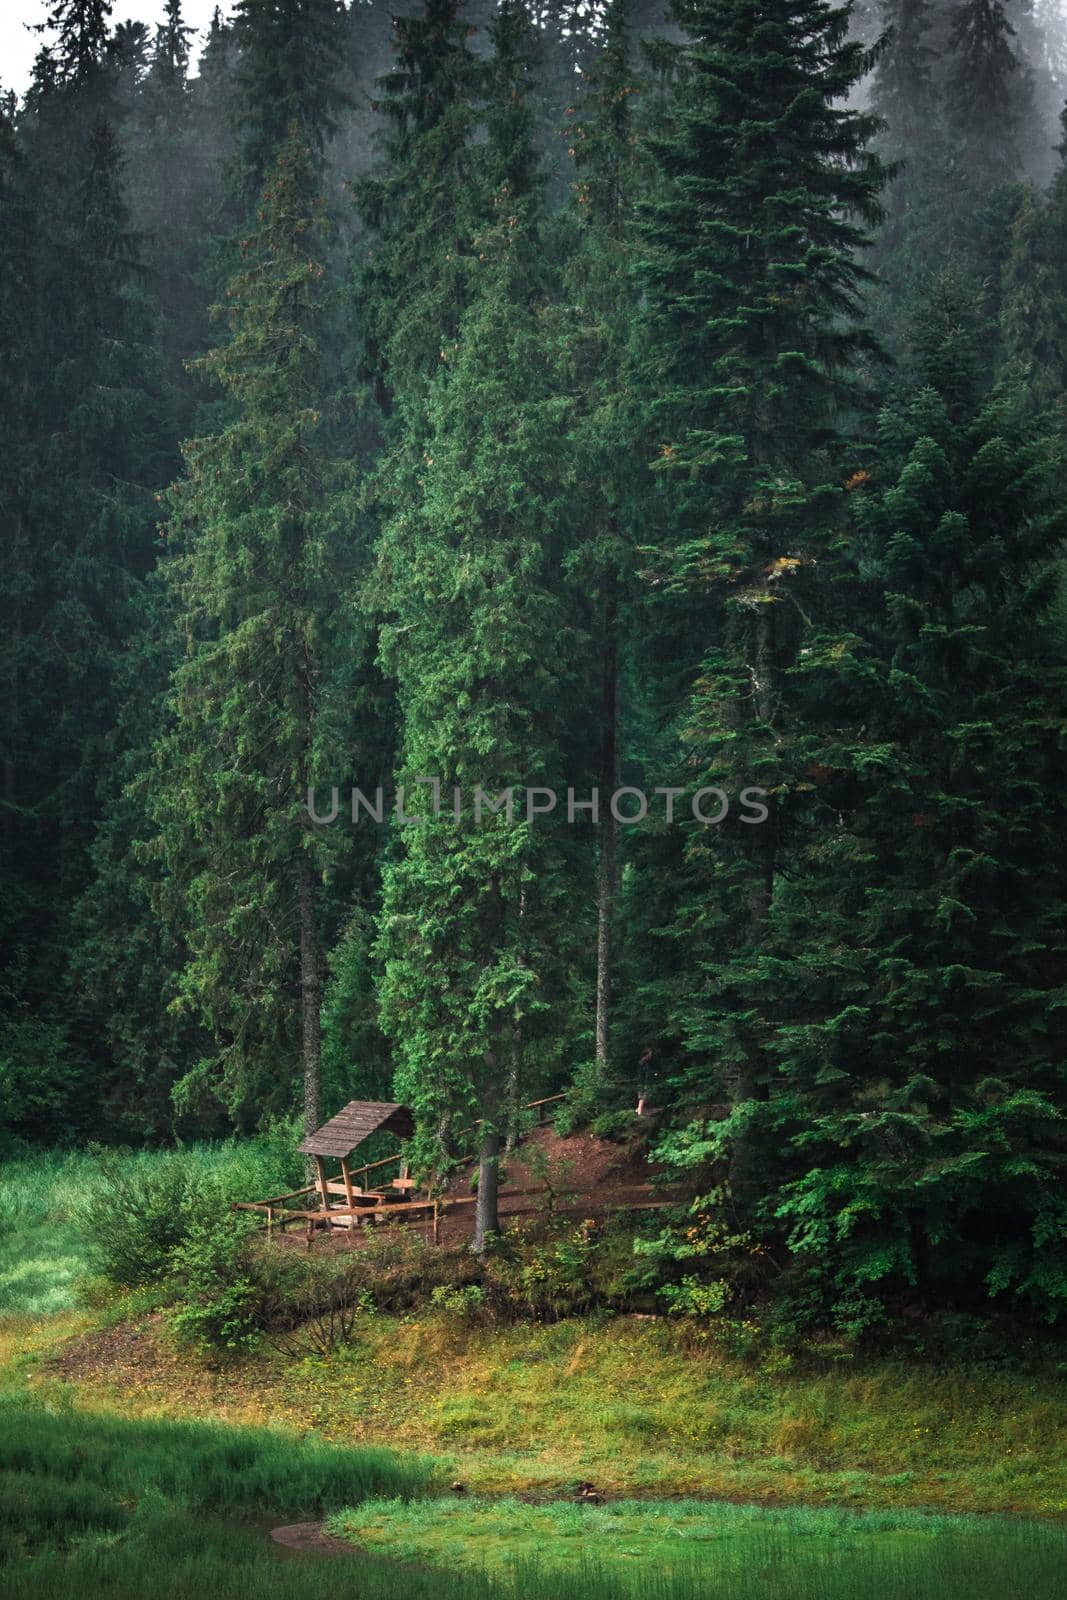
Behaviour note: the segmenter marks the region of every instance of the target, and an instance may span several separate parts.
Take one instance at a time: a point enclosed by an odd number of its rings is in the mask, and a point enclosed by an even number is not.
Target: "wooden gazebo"
[[[309,1246],[316,1227],[354,1228],[367,1221],[381,1221],[387,1213],[432,1214],[436,1225],[437,1203],[433,1198],[417,1199],[403,1152],[352,1168],[352,1153],[374,1134],[385,1131],[403,1142],[415,1132],[415,1119],[409,1108],[395,1103],[353,1101],[299,1144],[298,1151],[314,1159],[315,1181],[296,1191],[259,1201],[237,1202],[232,1209],[258,1213],[266,1217],[268,1234],[273,1232],[276,1223],[283,1233],[292,1222],[304,1223]],[[339,1162],[339,1176],[329,1177],[326,1162]],[[399,1169],[390,1180],[385,1170],[390,1167]]]
[[[316,1170],[315,1189],[319,1196],[321,1211],[336,1209],[347,1211],[349,1221],[362,1202],[378,1203],[382,1191],[367,1188],[367,1179],[372,1169],[397,1163],[400,1157],[391,1157],[358,1169],[354,1182],[350,1161],[353,1152],[373,1135],[380,1132],[390,1133],[401,1141],[411,1138],[415,1129],[414,1114],[405,1106],[393,1103],[350,1101],[340,1112],[297,1145],[300,1152],[312,1157]],[[405,1163],[401,1162],[399,1175],[388,1186],[402,1198],[414,1187]],[[339,1179],[331,1180],[326,1176],[326,1160],[337,1160],[340,1167]],[[334,1196],[345,1203],[334,1208]]]

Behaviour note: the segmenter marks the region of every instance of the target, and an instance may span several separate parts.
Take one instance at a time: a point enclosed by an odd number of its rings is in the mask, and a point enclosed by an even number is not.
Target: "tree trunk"
[[[773,899],[776,867],[776,820],[773,796],[769,796],[770,814],[757,830],[755,876],[748,898],[749,923],[748,942],[753,951],[759,946]],[[771,608],[764,604],[757,616],[751,669],[757,715],[766,728],[771,726],[774,714],[774,641]],[[749,1220],[762,1188],[759,1151],[747,1129],[736,1139],[730,1163],[730,1187],[736,1213],[742,1222]],[[736,1104],[768,1099],[769,1065],[761,1041],[753,1040],[737,1075],[734,1095]]]
[[[496,1076],[499,1069],[499,1058],[496,1051],[486,1051],[487,1083],[482,1098],[483,1115],[479,1153],[479,1164],[474,1233],[472,1248],[476,1253],[484,1253],[493,1235],[499,1234],[499,1159],[501,1147],[499,1120],[499,1087]]]
[[[617,779],[617,654],[615,601],[610,597],[605,606],[605,650],[603,662],[602,707],[602,745],[599,778],[601,804],[598,867],[597,900],[597,939],[595,1055],[597,1085],[603,1085],[609,1073],[610,1057],[610,1013],[612,982],[612,938],[617,886],[617,825],[610,803]]]
[[[302,853],[297,866],[300,938],[300,965],[304,1119],[305,1137],[321,1126],[320,1014],[321,992],[318,941],[314,918],[314,903],[312,869],[306,853]]]

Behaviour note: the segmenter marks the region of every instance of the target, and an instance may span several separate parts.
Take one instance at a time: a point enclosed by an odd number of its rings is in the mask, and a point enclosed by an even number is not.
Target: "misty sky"
[[[44,38],[29,31],[25,25],[41,22],[53,8],[53,0],[0,0],[0,85],[4,90],[13,89],[21,95],[28,86],[33,62]],[[141,20],[154,27],[163,17],[166,0],[116,0],[111,19],[112,24],[128,20]],[[218,0],[184,0],[183,13],[187,25],[201,30],[207,28]],[[226,0],[222,0],[223,15],[229,8]]]

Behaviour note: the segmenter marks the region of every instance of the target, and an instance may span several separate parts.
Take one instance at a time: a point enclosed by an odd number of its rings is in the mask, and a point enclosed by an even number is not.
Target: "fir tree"
[[[153,56],[153,70],[158,80],[166,86],[183,91],[187,84],[190,59],[190,40],[195,37],[195,29],[185,24],[182,11],[182,0],[166,0],[165,21],[157,27]]]
[[[885,32],[875,67],[871,102],[882,122],[877,134],[877,149],[889,165],[884,222],[877,232],[872,261],[879,278],[874,305],[887,327],[887,342],[896,354],[905,346],[915,313],[932,276],[937,277],[951,246],[944,201],[949,161],[948,140],[935,72],[936,52],[931,37],[935,17],[928,0],[884,0],[880,13]]]
[[[953,10],[949,42],[951,53],[949,85],[950,129],[957,138],[955,171],[973,194],[1016,178],[1021,166],[1020,147],[1028,85],[1013,43],[1015,31],[1000,0],[965,0]]]
[[[646,379],[652,390],[649,425],[658,446],[657,470],[664,476],[662,578],[677,595],[695,642],[693,694],[680,730],[684,753],[677,784],[722,789],[736,798],[733,824],[693,828],[676,929],[693,975],[680,1009],[697,1075],[693,1093],[706,1102],[718,1090],[749,1111],[770,1092],[770,1066],[737,985],[775,901],[782,845],[789,828],[790,673],[819,597],[814,590],[847,473],[840,423],[858,398],[857,374],[875,346],[859,319],[864,225],[878,219],[883,167],[867,147],[875,120],[845,104],[851,88],[869,67],[868,53],[848,36],[849,11],[812,3],[765,6],[701,0],[676,14],[689,35],[662,129],[648,140],[654,167],[649,198],[642,208],[640,275],[648,297]],[[751,1139],[739,1139],[734,1175],[737,1204],[750,1208],[756,1198]],[[770,816],[761,826],[741,826],[736,797],[750,785],[767,790]]]
[[[239,52],[235,83],[239,178],[244,194],[252,200],[270,171],[292,122],[300,126],[312,149],[316,170],[325,145],[336,130],[336,115],[345,101],[339,80],[345,64],[345,12],[342,0],[239,0],[234,10],[233,36]]]
[[[767,941],[761,973],[782,1004],[782,1021],[770,1041],[780,1087],[773,1109],[785,1165],[769,1176],[763,1215],[772,1229],[784,1222],[797,1263],[793,1287],[808,1316],[832,1311],[843,1325],[876,1325],[909,1295],[921,1303],[978,1304],[983,1295],[1012,1295],[1048,1316],[1062,1315],[1067,1292],[1063,1239],[1061,1118],[1067,1071],[1060,1025],[1065,883],[1056,842],[1062,832],[1064,671],[1052,620],[1064,519],[1056,500],[1057,453],[1018,413],[1007,394],[986,393],[974,314],[949,283],[929,310],[922,354],[927,385],[882,418],[879,478],[857,494],[854,613],[862,627],[824,636],[803,667],[813,706],[827,712],[816,766],[821,823],[792,861],[790,885]]]
[[[1031,83],[1015,49],[1015,31],[1000,0],[967,0],[953,11],[946,82],[948,161],[939,203],[949,223],[951,258],[936,265],[968,275],[990,321],[990,349],[995,350],[1000,288],[1018,198],[1016,185],[1022,174],[1022,147],[1032,133]]]
[[[1040,412],[1062,403],[1064,392],[1064,358],[1067,351],[1067,307],[1062,288],[1063,279],[1057,269],[1056,216],[1058,193],[1054,188],[1048,204],[1032,184],[1023,186],[1013,224],[1000,293],[1000,366],[1030,409]]]
[[[317,883],[324,846],[303,806],[308,785],[337,776],[339,755],[328,739],[327,695],[334,630],[336,476],[326,447],[321,384],[322,268],[318,220],[306,201],[315,164],[312,152],[295,127],[272,172],[243,268],[229,288],[230,339],[203,362],[230,396],[235,418],[221,433],[186,445],[187,478],[176,486],[171,536],[184,546],[168,563],[187,651],[172,684],[173,729],[160,744],[156,812],[168,869],[187,895],[191,959],[182,977],[183,999],[213,1033],[218,1049],[185,1082],[185,1094],[206,1086],[240,1119],[290,1107],[294,1085],[283,1063],[302,1060],[304,1119],[309,1130],[321,1121],[319,1073],[320,933]]]
[[[14,381],[22,386],[23,424],[9,439],[16,477],[10,502],[13,624],[4,657],[13,712],[9,875],[12,994],[50,1026],[62,1017],[73,908],[90,875],[89,852],[100,809],[98,775],[117,713],[125,654],[136,645],[143,612],[143,581],[152,563],[153,490],[166,475],[166,399],[155,358],[138,248],[124,205],[120,154],[105,112],[109,94],[103,75],[87,70],[61,78],[42,63],[23,125],[24,148],[13,193],[32,198],[39,219],[30,233],[22,229],[15,206],[9,220],[33,290],[12,348]],[[88,1066],[102,1067],[97,1041],[69,1008],[66,1033],[85,1086]]]
[[[632,541],[643,514],[644,471],[632,448],[639,426],[634,406],[626,400],[626,381],[636,306],[628,274],[638,182],[633,106],[637,91],[627,0],[614,0],[604,15],[601,48],[595,63],[586,70],[568,130],[573,171],[571,219],[575,237],[567,241],[561,384],[574,395],[575,409],[569,431],[583,524],[568,568],[586,614],[586,628],[599,662],[595,712],[585,736],[596,757],[586,764],[590,783],[599,789],[601,810],[594,836],[597,842],[595,1015],[593,1075],[581,1088],[584,1095],[604,1093],[612,1071],[611,1014],[620,875],[620,826],[608,803],[618,784],[623,748],[620,699],[627,649],[632,637],[633,568]]]
[[[400,773],[411,807],[428,814],[404,830],[400,857],[387,875],[383,913],[383,1018],[396,1050],[398,1095],[416,1105],[425,1134],[434,1134],[448,1113],[480,1117],[478,1199],[474,1247],[481,1250],[497,1230],[498,1157],[508,1117],[509,1085],[524,1088],[560,1047],[552,1010],[567,1000],[558,955],[563,908],[559,822],[523,816],[523,786],[551,783],[560,766],[558,708],[566,664],[567,620],[551,532],[561,513],[554,440],[561,406],[552,393],[552,368],[539,316],[545,273],[538,252],[539,185],[535,180],[530,109],[520,90],[530,29],[523,7],[507,0],[492,27],[495,48],[484,154],[489,213],[469,246],[475,262],[473,296],[453,336],[441,345],[438,374],[424,391],[427,416],[419,501],[402,506],[383,533],[378,560],[389,617],[382,652],[396,678],[402,719]],[[517,813],[474,814],[476,784],[493,798],[513,790]],[[413,799],[421,775],[443,780],[440,815]],[[460,818],[452,813],[452,785],[468,791]]]
[[[113,9],[112,0],[56,0],[56,4],[36,31],[55,33],[55,39],[49,47],[51,70],[56,84],[81,86],[99,70],[108,40],[108,22]]]

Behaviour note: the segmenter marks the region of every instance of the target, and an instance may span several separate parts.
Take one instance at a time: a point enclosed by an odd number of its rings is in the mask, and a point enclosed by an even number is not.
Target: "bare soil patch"
[[[301,1555],[326,1556],[351,1556],[359,1553],[356,1547],[325,1532],[321,1522],[309,1522],[277,1527],[270,1531],[270,1538],[286,1552]]]

